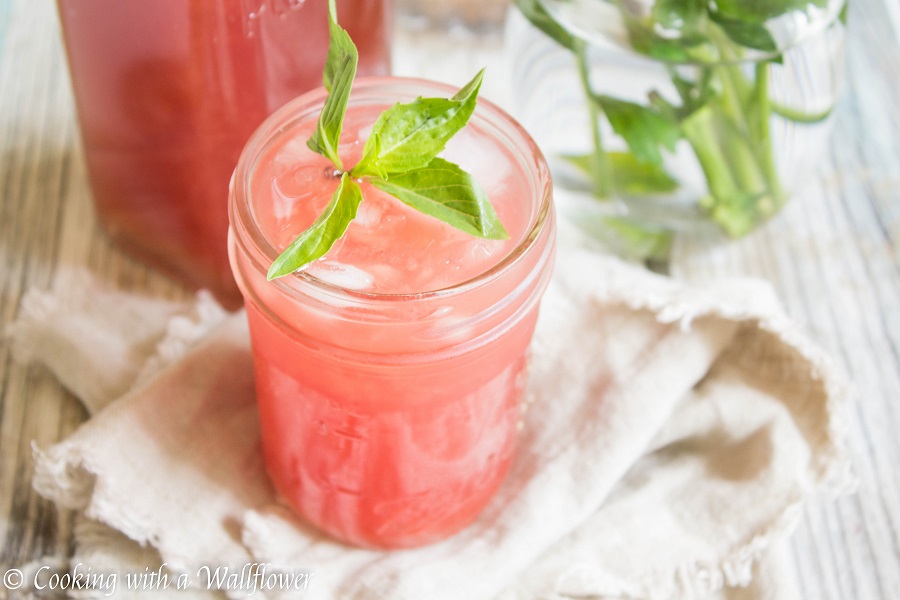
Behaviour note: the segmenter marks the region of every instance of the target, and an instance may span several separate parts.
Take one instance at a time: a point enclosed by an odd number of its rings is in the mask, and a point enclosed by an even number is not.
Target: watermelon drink
[[[111,238],[128,251],[196,287],[210,287],[223,302],[233,305],[241,301],[228,266],[226,245],[227,227],[227,183],[245,141],[266,116],[289,100],[319,85],[328,47],[327,0],[58,0],[58,10],[65,40],[88,169],[98,217]],[[348,0],[342,3],[341,18],[360,46],[359,72],[378,76],[389,72],[390,0]]]
[[[477,238],[419,212],[362,181],[364,199],[345,234],[325,256],[304,270],[270,282],[265,277],[270,264],[298,233],[310,225],[339,184],[332,164],[306,147],[327,93],[321,89],[296,99],[267,120],[249,141],[237,165],[230,196],[230,248],[232,267],[245,300],[251,336],[265,461],[272,481],[288,503],[309,522],[342,541],[366,547],[392,548],[417,546],[443,539],[474,521],[499,488],[513,456],[526,374],[528,349],[542,295],[552,270],[555,230],[549,173],[540,151],[517,123],[495,106],[481,99],[470,121],[448,144],[441,156],[462,166],[480,182],[510,237],[502,241]],[[388,106],[418,97],[451,96],[455,90],[432,82],[394,78],[362,78],[355,83],[340,138],[340,154],[349,167],[358,160],[373,122]]]

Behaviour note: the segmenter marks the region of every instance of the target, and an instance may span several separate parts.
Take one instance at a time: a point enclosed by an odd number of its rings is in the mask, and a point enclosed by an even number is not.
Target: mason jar
[[[289,184],[319,190],[335,171],[304,146],[326,97],[321,89],[295,99],[268,119],[250,139],[239,160],[230,191],[230,257],[235,276],[244,297],[251,336],[265,463],[276,488],[304,519],[336,538],[358,546],[388,548],[419,546],[445,538],[472,522],[499,488],[513,458],[528,364],[528,351],[542,294],[550,277],[555,250],[555,221],[548,168],[536,144],[516,122],[493,104],[481,99],[468,125],[449,142],[443,156],[458,163],[480,181],[510,235],[509,241],[461,240],[460,255],[444,259],[446,240],[463,234],[392,199],[377,197],[378,191],[362,180],[363,200],[356,220],[349,225],[341,251],[354,262],[338,263],[328,255],[304,270],[267,282],[267,269],[290,240],[283,235],[291,198],[275,194]],[[443,84],[400,78],[364,78],[354,82],[341,141],[344,164],[351,165],[378,114],[398,101],[451,96],[457,91]],[[296,202],[316,202],[324,199],[304,197]]]
[[[328,44],[327,0],[57,0],[90,181],[99,220],[114,243],[194,287],[214,290],[219,300],[231,306],[241,302],[228,265],[226,243],[228,225],[226,203],[228,179],[247,138],[266,116],[290,99],[320,85]],[[391,0],[345,0],[339,3],[339,19],[360,48],[360,74],[388,74],[390,66]]]

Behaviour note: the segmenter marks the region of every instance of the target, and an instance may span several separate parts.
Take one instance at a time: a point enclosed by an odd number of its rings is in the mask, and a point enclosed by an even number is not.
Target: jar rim
[[[289,295],[303,293],[303,288],[310,286],[318,293],[365,302],[393,302],[440,298],[462,294],[489,284],[513,268],[536,243],[548,226],[552,210],[552,185],[549,168],[538,146],[521,124],[494,103],[479,96],[473,119],[501,129],[513,143],[514,148],[536,168],[529,170],[532,188],[541,198],[534,217],[517,245],[490,268],[464,281],[438,289],[411,293],[386,293],[352,289],[322,280],[304,270],[268,282]],[[245,144],[232,177],[229,198],[229,215],[232,229],[238,231],[232,242],[240,246],[254,268],[264,273],[280,253],[271,243],[254,218],[251,210],[249,185],[256,162],[270,144],[299,120],[291,117],[303,114],[303,108],[322,106],[328,92],[321,87],[310,91],[285,104],[271,115],[258,127]],[[413,97],[431,92],[451,96],[458,91],[454,86],[426,79],[391,76],[358,77],[354,82],[350,100],[351,105],[361,97],[360,91],[372,93],[382,89],[402,96],[405,91]]]

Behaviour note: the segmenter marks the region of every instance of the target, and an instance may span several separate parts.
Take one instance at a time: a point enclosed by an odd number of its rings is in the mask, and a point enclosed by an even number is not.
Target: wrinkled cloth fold
[[[847,395],[844,382],[826,356],[783,314],[769,286],[757,281],[734,279],[699,290],[583,249],[564,248],[543,303],[533,344],[524,426],[513,466],[500,492],[474,525],[444,542],[420,549],[386,552],[351,548],[326,538],[297,519],[279,501],[266,476],[260,450],[249,343],[244,313],[226,314],[205,294],[190,304],[152,301],[109,290],[84,275],[62,293],[29,293],[10,332],[16,358],[45,364],[88,406],[93,416],[68,438],[49,448],[35,448],[35,486],[41,494],[84,515],[76,530],[76,559],[126,571],[164,565],[172,574],[189,573],[197,595],[205,588],[196,576],[203,567],[261,564],[313,573],[305,591],[265,590],[266,597],[416,600],[517,600],[577,598],[791,598],[790,574],[773,557],[797,523],[804,504],[817,492],[842,493],[852,482],[843,448],[840,412]],[[249,592],[231,589],[227,594],[239,597]]]

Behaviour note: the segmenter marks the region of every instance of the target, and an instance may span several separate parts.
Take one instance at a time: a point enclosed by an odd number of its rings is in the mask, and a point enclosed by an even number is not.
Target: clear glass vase
[[[622,252],[644,258],[664,252],[671,233],[717,227],[732,237],[744,235],[773,215],[807,182],[825,148],[842,75],[845,21],[844,0],[774,0],[752,3],[730,1],[702,4],[684,0],[518,0],[520,11],[509,19],[507,37],[520,118],[551,159],[562,212],[583,229]]]

